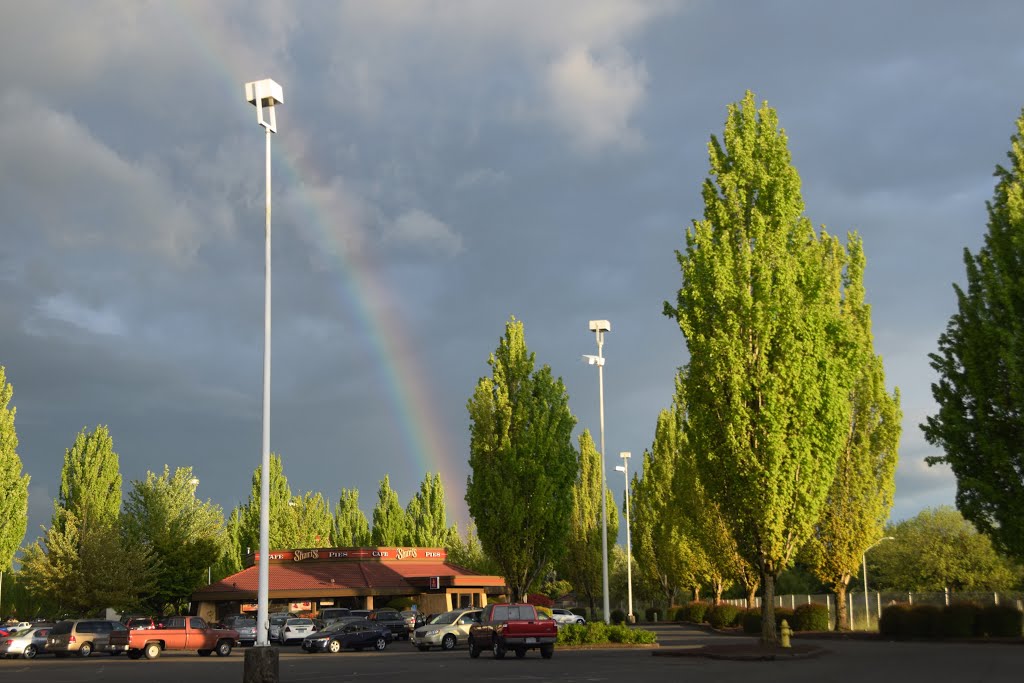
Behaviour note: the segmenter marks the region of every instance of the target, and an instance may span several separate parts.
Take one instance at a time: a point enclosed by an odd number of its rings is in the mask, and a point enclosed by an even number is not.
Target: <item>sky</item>
[[[1024,100],[1024,5],[1018,2],[612,1],[419,1],[12,2],[0,26],[0,360],[14,389],[19,453],[30,479],[29,543],[49,521],[65,452],[80,431],[109,425],[127,492],[131,482],[168,467],[194,467],[199,495],[229,509],[247,499],[261,454],[264,261],[264,135],[242,84],[271,77],[284,88],[272,145],[273,295],[271,449],[281,455],[292,492],[320,491],[334,503],[341,488],[357,488],[369,516],[385,474],[405,505],[428,472],[441,472],[452,519],[465,526],[469,428],[466,404],[511,315],[524,322],[527,346],[565,382],[579,430],[599,433],[598,374],[580,358],[598,351],[587,321],[606,318],[604,399],[607,481],[621,501],[620,451],[631,451],[636,469],[688,354],[677,324],[661,312],[682,283],[675,255],[692,220],[701,218],[708,140],[722,131],[727,106],[750,91],[776,109],[801,179],[807,217],[836,235],[855,230],[863,237],[876,350],[884,359],[887,385],[900,388],[904,416],[893,520],[954,501],[955,481],[948,469],[924,464],[936,452],[917,427],[934,410],[928,357],[956,307],[952,284],[964,279],[963,250],[981,246],[996,165],[1003,162]]]

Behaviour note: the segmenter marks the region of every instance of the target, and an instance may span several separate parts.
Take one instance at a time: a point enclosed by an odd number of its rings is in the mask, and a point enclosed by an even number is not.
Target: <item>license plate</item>
[[[527,637],[526,639],[526,643],[536,643],[537,641],[537,639],[533,637]]]

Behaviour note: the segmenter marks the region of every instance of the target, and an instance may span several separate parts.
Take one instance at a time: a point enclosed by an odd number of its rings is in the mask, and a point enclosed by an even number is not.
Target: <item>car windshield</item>
[[[310,626],[313,624],[312,620],[303,618],[297,618],[293,619],[289,619],[286,623],[290,626]]]
[[[269,621],[273,625],[279,625],[283,624],[287,621],[287,617],[274,617]]]
[[[439,615],[432,620],[431,624],[440,625],[453,624],[460,613],[456,612],[448,612]]]
[[[256,626],[256,620],[249,618],[242,619],[236,619],[233,623],[236,628],[252,628]]]

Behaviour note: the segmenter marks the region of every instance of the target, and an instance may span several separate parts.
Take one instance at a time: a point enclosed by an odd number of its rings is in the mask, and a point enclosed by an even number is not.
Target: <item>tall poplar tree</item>
[[[657,587],[667,606],[673,605],[680,590],[692,586],[697,593],[699,588],[697,577],[702,559],[693,540],[686,538],[683,531],[674,480],[685,435],[679,431],[676,416],[664,409],[658,416],[652,448],[643,453],[641,477],[634,475],[631,487],[631,537],[633,554],[643,581]]]
[[[238,506],[233,509],[225,524],[225,543],[220,556],[214,565],[212,572],[213,580],[216,581],[241,571],[244,566],[244,555],[246,548],[242,546],[241,533],[241,518],[242,506]]]
[[[803,213],[799,176],[792,166],[785,133],[779,127],[776,112],[765,103],[759,108],[749,91],[741,102],[729,106],[722,142],[713,136],[709,145],[710,173],[703,186],[704,216],[687,230],[685,252],[676,252],[683,280],[675,306],[665,303],[665,314],[677,321],[690,351],[684,387],[692,440],[706,492],[717,501],[745,559],[760,569],[763,589],[762,640],[777,643],[773,604],[774,580],[811,536],[834,478],[836,461],[845,442],[851,373],[842,351],[845,341],[840,317],[841,285],[845,254],[838,240],[823,232],[819,236]]]
[[[278,454],[270,453],[269,497],[269,522],[268,537],[270,550],[299,547],[298,518],[293,509],[294,500],[287,479],[284,474],[282,460]],[[260,508],[262,465],[258,465],[254,471],[250,496],[248,502],[241,508],[239,522],[239,545],[243,550],[249,548],[254,554],[260,550]]]
[[[371,545],[379,546],[404,545],[408,535],[408,526],[405,512],[400,504],[398,494],[390,486],[389,476],[385,475],[380,483],[378,491],[378,501],[372,513]]]
[[[570,533],[566,541],[566,552],[559,565],[559,575],[571,583],[577,594],[582,594],[588,600],[591,612],[595,612],[597,600],[602,597],[602,586],[603,580],[601,507],[600,502],[601,478],[601,457],[588,430],[579,435],[579,453],[580,475],[572,490],[573,505],[570,521]],[[606,508],[608,512],[607,531],[609,540],[617,537],[619,525],[616,503],[610,490],[605,488]],[[614,542],[609,548],[609,568],[611,565],[611,552]]]
[[[10,403],[13,393],[12,385],[7,383],[4,365],[0,367],[0,572],[8,571],[11,567],[14,555],[24,540],[27,525],[28,509],[28,493],[29,475],[22,473],[22,463],[17,453],[18,441],[15,429],[15,421],[16,409]]]
[[[356,547],[369,545],[371,541],[369,525],[367,518],[359,506],[359,493],[357,489],[350,489],[342,488],[334,512],[334,523],[332,533],[332,544],[336,547]]]
[[[921,426],[928,442],[942,449],[944,455],[927,458],[928,464],[948,464],[957,478],[956,506],[963,515],[996,542],[997,546],[1020,561],[1024,561],[1024,111],[1011,138],[1008,167],[996,166],[997,182],[992,200],[988,202],[988,229],[978,255],[964,249],[967,282],[966,291],[954,283],[958,308],[939,339],[938,352],[930,355],[931,365],[940,377],[931,389],[939,410]]]
[[[406,508],[407,533],[406,544],[421,547],[447,547],[457,533],[456,528],[447,526],[445,495],[440,473],[432,474],[428,472],[421,483],[418,491],[410,501]]]
[[[320,492],[307,492],[303,495],[293,497],[292,510],[296,518],[296,536],[295,547],[305,548],[316,547],[324,547],[330,543],[334,523],[334,519],[328,503]]]
[[[848,241],[849,265],[847,269],[843,310],[851,342],[851,360],[855,375],[851,396],[845,444],[838,458],[835,477],[815,534],[802,553],[810,570],[836,594],[836,630],[846,628],[846,593],[849,581],[859,573],[863,554],[884,535],[884,530],[893,502],[902,416],[898,390],[891,395],[886,390],[882,359],[874,353],[870,308],[865,302],[863,275],[865,260],[861,240],[852,234]]]
[[[467,405],[470,418],[470,475],[467,480],[466,500],[485,553],[499,565],[513,599],[521,600],[550,564],[561,556],[570,527],[572,488],[579,473],[578,458],[571,439],[576,420],[569,410],[567,392],[561,379],[555,379],[547,365],[535,370],[535,354],[527,350],[522,323],[513,317],[505,324],[505,334],[488,360],[493,376],[480,378]]]
[[[52,525],[60,532],[67,532],[66,512],[71,512],[82,529],[88,529],[94,526],[111,526],[117,524],[122,504],[122,479],[119,469],[118,455],[114,452],[112,438],[106,425],[98,425],[92,433],[88,433],[83,429],[76,437],[74,445],[66,450],[59,494],[54,503]]]

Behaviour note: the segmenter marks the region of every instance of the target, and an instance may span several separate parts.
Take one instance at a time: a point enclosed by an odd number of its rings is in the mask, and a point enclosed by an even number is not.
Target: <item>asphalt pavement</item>
[[[464,680],[495,681],[557,681],[561,683],[583,683],[694,680],[744,683],[777,681],[788,683],[843,681],[877,683],[891,680],[903,683],[950,681],[1018,682],[1024,679],[1024,646],[1003,644],[933,643],[899,643],[875,641],[815,641],[828,652],[818,658],[793,661],[724,661],[687,657],[654,657],[651,649],[556,649],[554,659],[544,660],[533,650],[523,659],[494,660],[488,652],[472,660],[465,650],[420,652],[406,642],[392,643],[384,653],[306,654],[296,647],[281,648],[280,671],[282,683],[364,680],[368,677],[390,680],[413,680],[417,683],[447,683]],[[0,681],[43,683],[182,683],[242,683],[244,652],[237,650],[229,658],[201,658],[193,653],[168,653],[152,661],[97,655],[84,659],[0,660]],[[654,625],[662,648],[694,648],[704,644],[741,642],[742,637],[718,635],[674,624]]]

